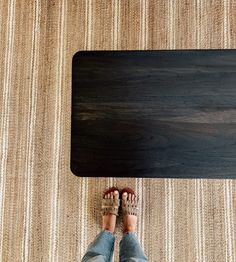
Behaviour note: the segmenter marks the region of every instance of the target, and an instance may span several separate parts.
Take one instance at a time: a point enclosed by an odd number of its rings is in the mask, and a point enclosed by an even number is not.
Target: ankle
[[[114,234],[114,230],[111,229],[107,227],[103,227],[102,230],[103,231],[108,231],[110,233]]]
[[[135,233],[136,231],[136,227],[132,225],[126,225],[123,230],[124,233]]]

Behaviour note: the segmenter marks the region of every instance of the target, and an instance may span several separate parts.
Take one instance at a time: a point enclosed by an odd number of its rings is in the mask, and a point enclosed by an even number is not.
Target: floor
[[[236,48],[236,6],[233,0],[192,1],[168,0],[147,1],[141,0],[107,0],[60,0],[0,1],[0,58],[1,62],[0,73],[0,105],[1,109],[0,140],[1,173],[0,186],[0,261],[79,261],[85,251],[88,244],[100,230],[100,199],[102,191],[108,186],[115,185],[121,188],[126,185],[136,188],[141,200],[137,235],[150,261],[187,261],[236,261],[236,180],[210,180],[93,178],[78,178],[70,173],[70,125],[71,103],[71,64],[73,54],[80,50],[110,50],[218,48]],[[117,231],[117,241],[121,236],[120,219]],[[114,261],[118,261],[117,242]]]

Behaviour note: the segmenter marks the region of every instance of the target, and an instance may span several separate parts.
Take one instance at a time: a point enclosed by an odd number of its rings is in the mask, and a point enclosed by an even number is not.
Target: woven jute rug
[[[236,261],[236,180],[193,180],[147,179],[81,178],[72,175],[70,167],[71,65],[73,54],[80,50],[123,50],[236,48],[236,3],[232,0],[213,0],[209,1],[197,0],[188,1],[160,0],[147,1],[139,0],[89,0],[85,1],[65,0],[11,0],[0,2],[0,64],[0,106],[1,110],[0,139],[1,174],[0,187],[0,261],[80,261],[89,243],[100,230],[100,199],[102,191],[108,186],[115,185],[121,188],[128,185],[137,190],[141,201],[137,235],[150,261],[187,261]],[[121,222],[119,218],[118,222],[116,248],[114,261],[118,261],[118,242],[121,237]]]

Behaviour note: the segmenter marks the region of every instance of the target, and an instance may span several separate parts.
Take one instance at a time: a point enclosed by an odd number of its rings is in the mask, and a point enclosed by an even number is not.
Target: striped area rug
[[[100,230],[100,197],[104,188],[115,185],[121,188],[128,185],[136,189],[141,200],[137,235],[151,262],[165,261],[236,262],[236,180],[194,180],[148,179],[78,178],[71,174],[69,166],[70,160],[71,71],[72,54],[80,50],[115,50],[236,48],[236,3],[232,0],[146,0],[49,0],[2,0],[0,4],[0,88],[0,211],[0,261],[79,261],[84,253],[88,244]],[[114,261],[118,261],[118,242],[121,237],[121,222],[119,218],[118,222],[116,248]]]

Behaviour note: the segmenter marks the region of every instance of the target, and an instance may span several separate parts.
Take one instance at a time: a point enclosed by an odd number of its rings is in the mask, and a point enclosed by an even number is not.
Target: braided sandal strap
[[[118,216],[118,214],[120,203],[120,199],[102,199],[102,215],[106,215],[111,214]]]
[[[122,214],[125,215],[133,215],[137,216],[138,212],[138,201],[136,198],[135,200],[131,202],[130,200],[125,200],[127,201],[122,200]]]

